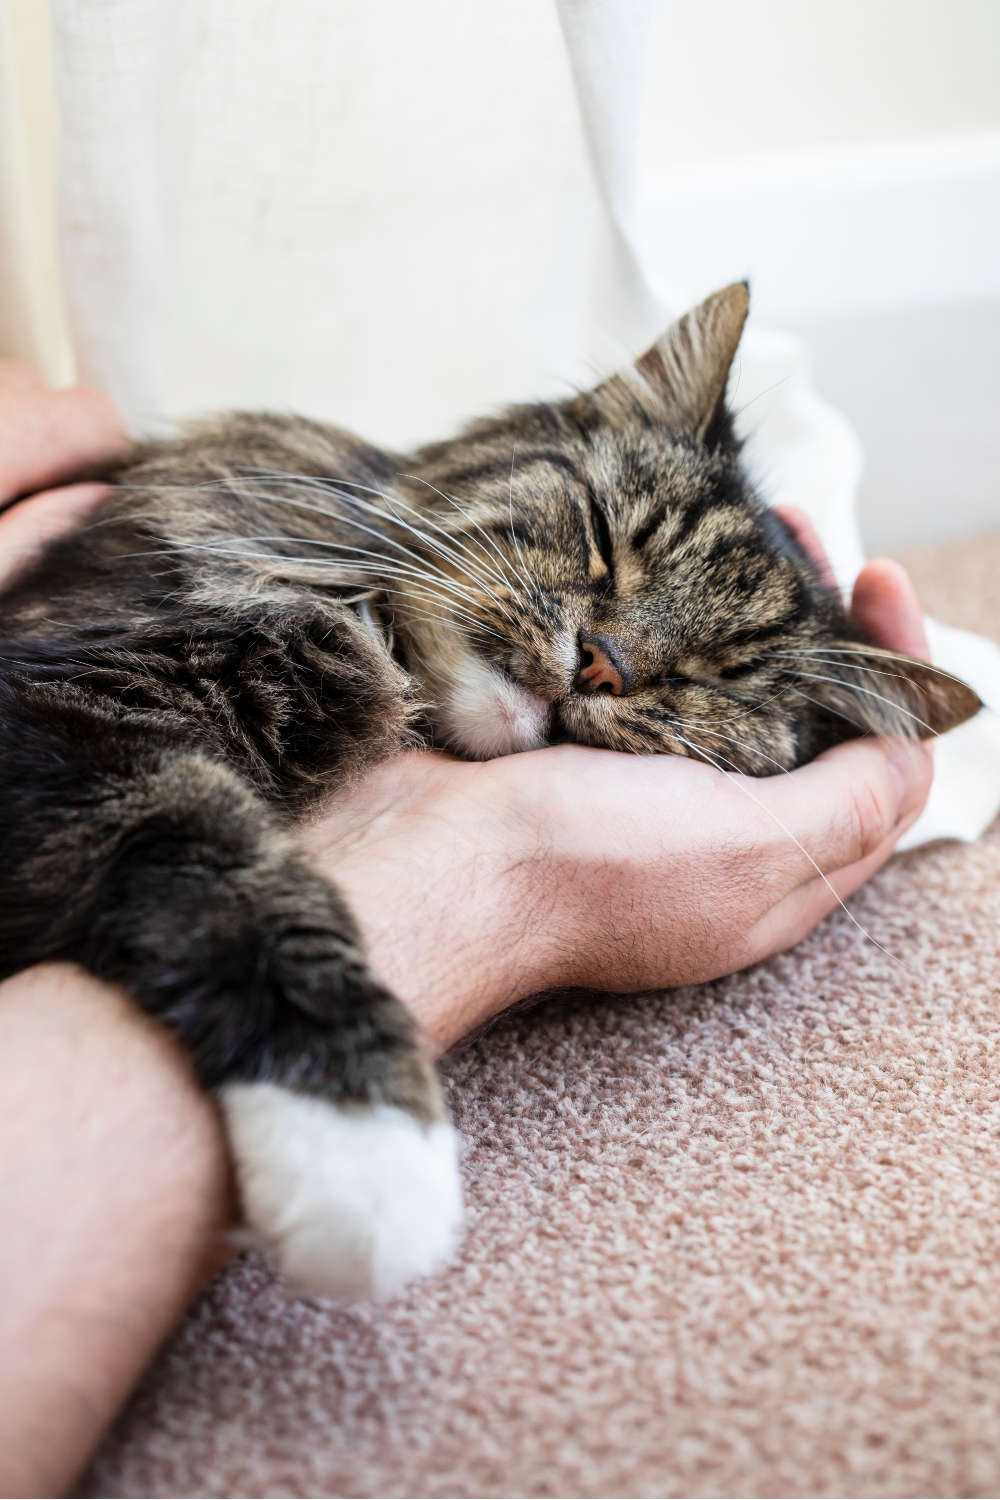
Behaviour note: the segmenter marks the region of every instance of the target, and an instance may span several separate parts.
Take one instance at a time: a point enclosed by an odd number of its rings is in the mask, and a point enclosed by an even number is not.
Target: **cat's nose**
[[[581,633],[580,640],[581,664],[573,683],[573,691],[580,694],[609,693],[618,696],[629,693],[633,684],[632,675],[620,651],[612,640],[604,634]]]

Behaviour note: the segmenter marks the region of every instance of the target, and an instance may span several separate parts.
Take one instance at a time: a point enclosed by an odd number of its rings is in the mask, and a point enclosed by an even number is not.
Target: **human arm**
[[[227,1150],[217,1112],[198,1084],[186,1055],[119,992],[71,966],[51,963],[0,983],[0,1495],[61,1494],[83,1466],[160,1343],[225,1253],[220,1232],[234,1217]],[[0,586],[54,538],[88,517],[108,491],[102,484],[56,486],[59,479],[113,456],[127,439],[113,403],[85,389],[49,393],[35,372],[13,362],[0,360],[0,508]]]
[[[227,1148],[218,1116],[181,1049],[122,994],[69,964],[36,966],[0,986],[0,1496],[62,1494],[83,1467],[165,1337],[226,1254],[222,1232],[234,1217]]]

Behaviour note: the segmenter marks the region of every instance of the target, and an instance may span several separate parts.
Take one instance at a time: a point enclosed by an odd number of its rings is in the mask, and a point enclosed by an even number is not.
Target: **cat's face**
[[[924,733],[957,723],[979,707],[975,695],[952,679],[864,645],[786,526],[754,496],[742,473],[723,403],[725,382],[746,314],[746,289],[740,285],[717,295],[673,327],[633,370],[564,405],[521,408],[418,455],[404,498],[416,511],[406,544],[424,557],[423,577],[395,597],[394,612],[407,661],[434,703],[438,741],[481,759],[566,740],[626,751],[692,754],[722,767],[760,775],[796,766],[835,742],[863,732]]]

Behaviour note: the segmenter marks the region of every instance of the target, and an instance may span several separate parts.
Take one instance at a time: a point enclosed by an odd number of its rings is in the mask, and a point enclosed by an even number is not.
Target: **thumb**
[[[48,544],[83,523],[112,491],[106,485],[86,483],[44,492],[14,505],[0,514],[0,588],[4,588],[20,573],[41,556]]]

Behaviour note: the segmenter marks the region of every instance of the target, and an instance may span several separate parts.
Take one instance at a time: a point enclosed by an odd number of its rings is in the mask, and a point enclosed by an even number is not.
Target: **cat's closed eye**
[[[691,754],[726,769],[765,775],[794,767],[832,743],[859,733],[922,734],[976,711],[976,696],[944,675],[918,665],[891,671],[874,659],[847,620],[839,596],[819,575],[787,526],[763,506],[744,476],[725,403],[726,380],[747,311],[746,289],[740,284],[715,295],[677,324],[631,369],[562,406],[519,407],[415,458],[406,501],[421,518],[415,544],[436,575],[410,618],[405,596],[394,607],[419,648],[414,657],[434,703],[435,731],[441,742],[472,756],[535,748],[554,736],[621,750]],[[578,573],[580,515],[587,519],[586,574]]]
[[[598,554],[608,573],[613,571],[614,557],[611,536],[607,519],[601,507],[592,496],[590,507],[592,529]]]

